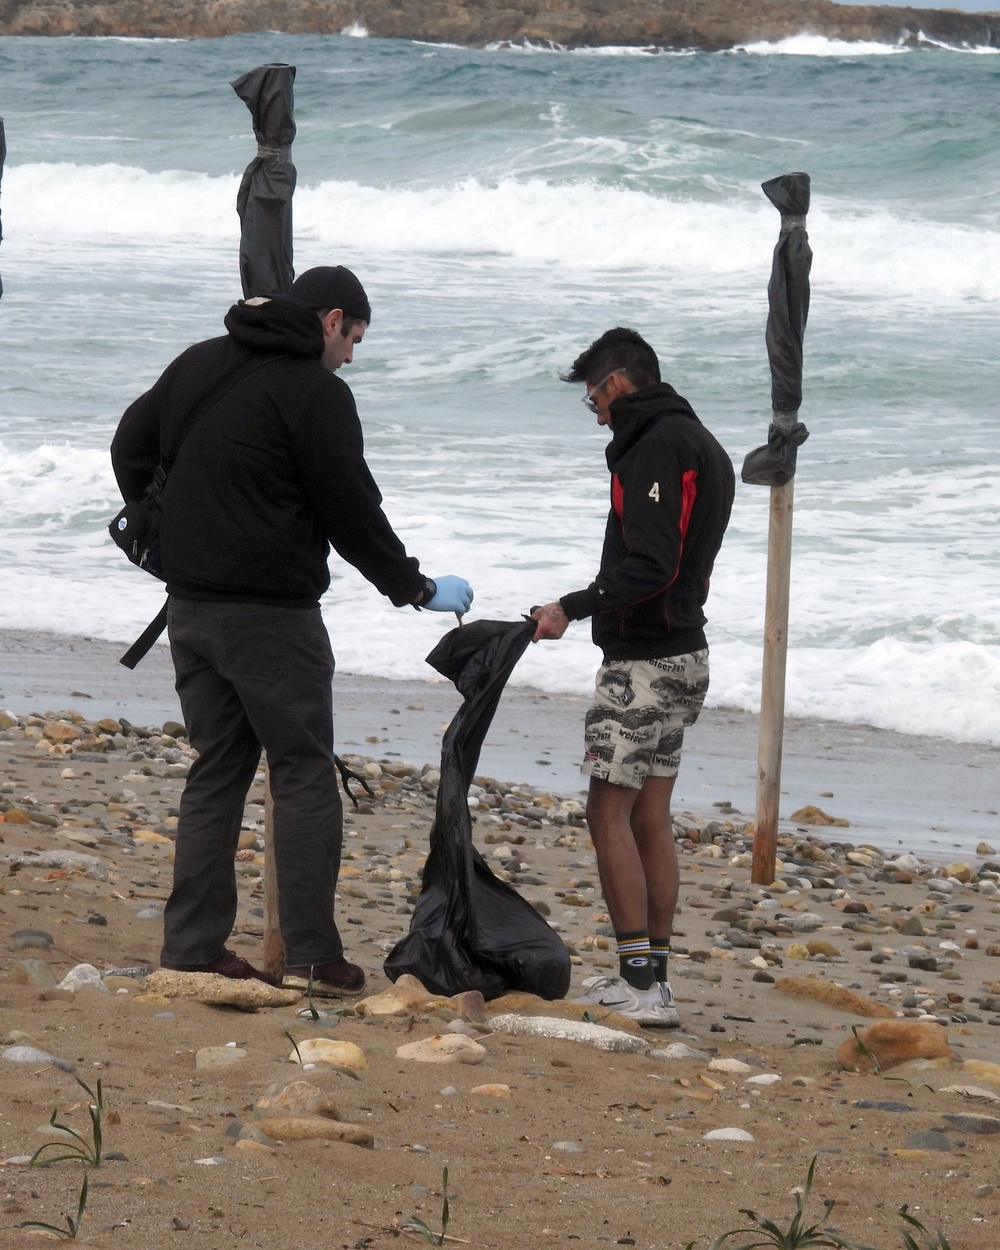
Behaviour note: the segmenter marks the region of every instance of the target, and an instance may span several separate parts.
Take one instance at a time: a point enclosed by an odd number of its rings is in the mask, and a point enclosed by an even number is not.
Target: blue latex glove
[[[461,616],[468,611],[473,601],[474,595],[471,585],[463,578],[451,575],[431,579],[436,583],[436,592],[425,606],[427,610],[443,612],[453,612]]]

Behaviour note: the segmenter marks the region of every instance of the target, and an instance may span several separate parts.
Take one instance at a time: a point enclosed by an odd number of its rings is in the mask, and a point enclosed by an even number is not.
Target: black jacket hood
[[[613,400],[610,407],[612,438],[606,448],[606,456],[609,467],[613,472],[617,462],[643,434],[651,422],[667,416],[681,416],[699,420],[690,404],[667,383],[658,383]]]
[[[236,342],[253,351],[294,355],[311,358],[319,358],[325,348],[321,323],[316,311],[293,299],[282,297],[275,297],[258,303],[241,301],[231,308],[224,319],[225,327]]]

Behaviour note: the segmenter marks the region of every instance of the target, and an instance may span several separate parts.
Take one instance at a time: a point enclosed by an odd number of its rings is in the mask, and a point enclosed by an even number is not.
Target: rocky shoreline
[[[853,842],[822,813],[803,811],[779,830],[778,877],[767,889],[749,883],[752,831],[728,803],[676,815],[674,832],[681,860],[681,898],[671,970],[682,1028],[665,1034],[570,1002],[548,1003],[516,993],[486,1004],[476,993],[443,1000],[407,977],[389,986],[381,961],[410,924],[440,780],[435,765],[348,756],[373,789],[348,816],[337,912],[349,951],[370,980],[363,1001],[308,1000],[255,983],[155,970],[180,792],[193,756],[180,723],[144,726],[67,711],[27,716],[0,713],[0,1066],[6,1095],[0,1142],[5,1218],[0,1244],[22,1244],[15,1220],[62,1222],[60,1212],[75,1211],[81,1170],[70,1163],[28,1167],[33,1151],[55,1136],[49,1113],[86,1137],[97,1077],[103,1082],[105,1160],[89,1170],[88,1241],[121,1244],[117,1230],[156,1250],[193,1231],[288,1250],[316,1234],[336,1245],[385,1247],[440,1220],[443,1167],[449,1168],[450,1236],[491,1248],[569,1240],[673,1249],[734,1227],[748,1202],[777,1217],[818,1151],[820,1193],[837,1199],[840,1232],[881,1250],[899,1245],[897,1207],[905,1203],[945,1230],[955,1250],[986,1250],[999,1220],[1000,1105],[1000,859],[984,844],[976,857],[940,865]],[[571,955],[575,995],[584,976],[617,966],[581,802],[550,790],[478,776],[469,794],[477,843],[496,874],[515,885],[562,937]],[[263,773],[249,795],[237,865],[240,900],[232,946],[259,964],[263,937]]]
[[[477,0],[213,0],[200,6],[185,0],[0,0],[0,35],[210,38],[259,31],[330,34],[361,26],[372,36],[447,42],[474,47],[504,41],[550,43],[565,47],[621,45],[716,51],[758,41],[776,41],[805,32],[842,40],[913,44],[925,40],[956,46],[1000,47],[1000,13],[971,14],[950,10],[836,4],[826,0],[579,0],[505,0],[495,5]]]

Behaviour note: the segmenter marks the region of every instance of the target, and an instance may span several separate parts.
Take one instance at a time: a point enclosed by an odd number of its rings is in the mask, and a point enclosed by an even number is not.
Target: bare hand
[[[537,642],[544,639],[558,639],[562,637],[568,627],[569,619],[558,601],[556,601],[532,610],[531,617],[538,623],[532,641]]]

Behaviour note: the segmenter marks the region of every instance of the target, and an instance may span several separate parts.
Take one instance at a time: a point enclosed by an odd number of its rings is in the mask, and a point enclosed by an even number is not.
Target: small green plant
[[[283,1029],[285,1035],[291,1043],[300,1066],[304,1066],[305,1061],[303,1059],[296,1040],[292,1033],[287,1029]]]
[[[950,1243],[940,1228],[938,1228],[933,1240],[925,1243],[926,1250],[951,1250]],[[899,1214],[901,1218],[923,1235],[930,1236],[929,1230],[917,1219],[908,1213],[905,1206],[899,1209]],[[925,1250],[905,1228],[900,1228],[900,1232],[905,1250]]]
[[[100,1167],[103,1149],[103,1118],[105,1107],[101,1078],[96,1081],[96,1093],[78,1076],[73,1077],[88,1096],[88,1111],[91,1123],[91,1140],[68,1125],[57,1123],[58,1109],[54,1109],[49,1122],[52,1127],[74,1140],[68,1142],[63,1140],[45,1142],[34,1152],[27,1166],[46,1166],[65,1161],[79,1161],[86,1166]],[[45,1157],[45,1151],[62,1149],[62,1153]]]
[[[787,1228],[783,1230],[774,1220],[760,1215],[751,1209],[741,1208],[740,1212],[751,1220],[753,1226],[729,1230],[718,1236],[710,1244],[707,1250],[758,1250],[769,1247],[775,1250],[813,1250],[824,1247],[834,1250],[874,1250],[874,1248],[847,1239],[824,1224],[836,1204],[834,1199],[824,1199],[824,1212],[821,1220],[811,1225],[805,1225],[805,1210],[811,1190],[818,1156],[813,1156],[804,1185],[795,1192],[796,1211]],[[899,1228],[905,1250],[951,1250],[950,1244],[939,1227],[933,1239],[921,1245],[906,1228]],[[897,1212],[903,1220],[920,1234],[930,1237],[930,1232],[917,1218],[909,1214],[905,1205]],[[730,1239],[749,1233],[754,1239],[735,1246],[729,1245]],[[685,1250],[694,1250],[696,1240],[686,1244]]]
[[[13,1227],[20,1229],[35,1229],[47,1232],[62,1240],[74,1240],[78,1238],[87,1202],[88,1188],[88,1173],[87,1164],[83,1163],[83,1178],[78,1203],[76,1218],[66,1215],[67,1229],[43,1221],[33,1220],[20,1222]]]
[[[411,1217],[403,1227],[418,1232],[429,1244],[439,1246],[444,1245],[447,1227],[449,1222],[450,1214],[448,1194],[448,1169],[446,1165],[443,1170],[442,1187],[442,1195],[443,1203],[441,1217],[441,1230],[439,1234],[432,1231],[424,1221],[415,1216]]]
[[[313,1002],[314,978],[313,966],[310,964],[309,977],[306,992],[309,1017],[314,1023],[320,1019],[319,1013]]]
[[[878,1058],[862,1040],[859,1034],[859,1025],[852,1025],[852,1033],[857,1044],[860,1049],[869,1059],[873,1066],[873,1071],[875,1075],[882,1076],[882,1069]]]
[[[810,1164],[804,1186],[795,1193],[796,1210],[787,1229],[782,1230],[774,1220],[759,1215],[751,1209],[741,1208],[739,1212],[753,1221],[753,1226],[729,1230],[714,1239],[708,1250],[721,1250],[731,1238],[748,1233],[756,1238],[729,1250],[756,1250],[760,1247],[773,1247],[777,1250],[805,1250],[816,1247],[833,1247],[842,1250],[864,1250],[841,1238],[837,1233],[821,1226],[822,1221],[806,1226],[805,1221],[805,1209],[811,1191],[817,1159],[815,1155]],[[825,1198],[823,1220],[828,1218],[836,1202]],[[695,1242],[691,1241],[684,1250],[693,1250]]]

